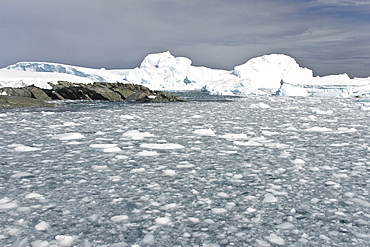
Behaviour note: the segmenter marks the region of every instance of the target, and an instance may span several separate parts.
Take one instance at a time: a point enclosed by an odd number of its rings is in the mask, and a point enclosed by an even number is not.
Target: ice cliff
[[[20,62],[0,70],[0,87],[18,87],[32,85],[48,88],[47,82],[68,81],[79,83],[106,82],[120,82],[144,85],[153,90],[204,90],[216,95],[274,94],[285,96],[327,96],[346,97],[370,93],[370,78],[349,78],[346,74],[321,77],[314,77],[312,70],[300,66],[292,57],[281,54],[272,54],[253,58],[229,71],[203,67],[191,66],[192,62],[189,58],[181,57],[175,57],[169,51],[161,53],[149,54],[144,59],[138,68],[126,70],[116,70],[94,69],[53,63],[31,62]]]

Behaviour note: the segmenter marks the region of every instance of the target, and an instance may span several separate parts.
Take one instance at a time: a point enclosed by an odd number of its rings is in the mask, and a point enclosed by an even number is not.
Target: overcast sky
[[[254,57],[267,54],[280,53],[294,57],[301,66],[313,69],[316,75],[347,73],[352,77],[370,77],[370,0],[0,0],[0,68],[21,61],[37,61],[54,62],[96,68],[133,68],[139,66],[144,57],[150,53],[169,51],[175,56],[184,56],[190,58],[194,65],[215,68],[230,69]]]

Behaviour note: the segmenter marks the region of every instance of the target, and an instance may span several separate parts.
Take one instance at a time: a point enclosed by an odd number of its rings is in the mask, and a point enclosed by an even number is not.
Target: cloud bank
[[[169,50],[176,56],[190,57],[194,65],[216,68],[229,69],[254,57],[266,54],[280,53],[292,56],[303,66],[311,68],[320,75],[347,73],[351,76],[365,77],[369,75],[370,41],[370,5],[368,1],[324,0],[307,1],[301,0],[215,0],[211,1],[193,0],[186,1],[174,0],[127,0],[123,1],[111,0],[76,0],[72,1],[46,0],[23,1],[19,0],[0,0],[0,55],[0,68],[19,61],[42,61],[63,63],[98,68],[135,68],[147,54]]]

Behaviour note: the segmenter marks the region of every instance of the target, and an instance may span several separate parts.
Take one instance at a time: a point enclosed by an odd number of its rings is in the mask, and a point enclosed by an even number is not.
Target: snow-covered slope
[[[349,78],[346,74],[321,77],[314,77],[312,70],[300,67],[293,57],[281,54],[272,54],[254,58],[241,65],[237,66],[231,71],[192,66],[190,59],[183,57],[175,57],[169,51],[147,55],[139,67],[126,70],[116,70],[94,69],[54,63],[30,62],[20,62],[0,70],[0,87],[19,87],[33,84],[40,87],[49,88],[48,82],[55,82],[60,80],[78,83],[107,82],[120,82],[144,85],[154,90],[205,90],[216,95],[240,95],[269,93],[286,96],[350,96],[370,93],[370,78]]]

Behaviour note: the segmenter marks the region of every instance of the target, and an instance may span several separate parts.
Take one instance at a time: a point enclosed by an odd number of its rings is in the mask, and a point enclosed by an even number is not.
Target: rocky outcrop
[[[43,102],[45,101],[41,100],[25,97],[12,96],[8,96],[0,95],[0,108],[11,108],[30,107],[45,107],[54,106],[54,104]]]
[[[29,86],[21,88],[12,88],[10,87],[0,88],[0,95],[14,96],[35,99],[43,101],[60,100],[95,100],[118,101],[154,102],[166,102],[183,101],[182,99],[169,93],[161,91],[153,91],[144,86],[131,84],[98,82],[91,84],[85,84],[65,82],[60,81],[56,84],[49,84],[53,89],[44,89],[33,86]]]

